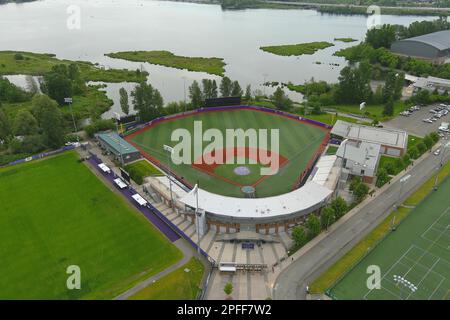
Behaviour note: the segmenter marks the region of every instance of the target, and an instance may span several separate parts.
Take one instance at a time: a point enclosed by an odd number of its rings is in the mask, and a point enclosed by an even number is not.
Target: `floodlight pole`
[[[199,215],[201,214],[199,211],[199,201],[198,197],[199,187],[199,183],[197,180],[196,195],[196,210],[195,214],[196,218],[197,244],[197,251],[200,256],[200,227],[199,222],[200,224]]]
[[[168,171],[169,184],[171,203],[171,208],[174,209],[173,192],[172,187],[171,172],[170,161],[170,157],[173,153],[173,148],[169,146],[165,145],[164,144],[163,148],[167,153]]]
[[[433,190],[437,190],[438,183],[439,171],[439,167],[440,169],[443,165],[443,163],[447,148],[449,148],[450,146],[450,142],[448,142],[443,146],[442,150],[442,154],[439,162],[439,166],[437,169],[436,175],[435,178]]]
[[[400,202],[403,189],[404,185],[411,176],[412,175],[406,175],[400,179],[400,191],[399,191],[396,203],[394,205],[394,209],[398,209],[399,205],[400,207]]]
[[[183,76],[184,93],[184,108],[185,108],[184,112],[188,111],[187,110],[186,99],[186,76]]]
[[[117,135],[119,136],[120,139],[119,127],[120,114],[116,112],[114,112],[114,114],[116,117],[116,125]],[[124,163],[122,151],[122,146],[119,138],[118,144],[119,142],[119,150],[121,165],[124,166]]]
[[[73,98],[64,98],[64,101],[67,103],[69,103],[69,107],[73,123],[75,132],[73,133],[75,133],[77,137],[77,141],[79,144],[79,138],[78,134],[76,134],[78,131],[72,108]]]

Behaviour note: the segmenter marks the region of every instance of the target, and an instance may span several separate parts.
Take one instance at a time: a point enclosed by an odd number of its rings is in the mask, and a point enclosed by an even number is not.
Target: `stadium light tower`
[[[75,132],[73,133],[75,133],[77,137],[77,142],[79,142],[79,137],[77,133],[78,131],[75,119],[73,113],[72,105],[73,101],[73,98],[67,97],[69,98],[64,98],[64,102],[69,104],[69,107],[73,123]]]
[[[114,115],[116,119],[116,127],[117,133],[120,139],[119,126],[119,122],[121,118],[120,114],[116,112],[114,112]],[[118,140],[119,147],[119,151],[121,164],[123,167],[124,163],[122,151],[122,145],[120,140]]]
[[[400,206],[401,197],[403,188],[405,183],[411,178],[411,175],[409,174],[400,179],[400,189],[398,195],[397,200],[394,204],[393,208],[393,212],[395,212]],[[391,230],[395,230],[396,229],[395,226],[396,215],[394,215],[394,216],[391,223]]]
[[[439,163],[439,167],[436,170],[437,171],[436,173],[434,185],[433,189],[436,190],[437,190],[438,181],[439,173],[439,168],[441,168],[443,165],[444,159],[446,152],[447,149],[450,148],[450,141],[443,146],[441,151],[442,153]]]
[[[171,171],[170,167],[170,163],[171,157],[173,153],[173,148],[167,145],[163,145],[163,149],[166,153],[167,151],[168,159],[168,171],[169,185],[171,201],[171,208],[174,209],[173,193],[172,188]]]

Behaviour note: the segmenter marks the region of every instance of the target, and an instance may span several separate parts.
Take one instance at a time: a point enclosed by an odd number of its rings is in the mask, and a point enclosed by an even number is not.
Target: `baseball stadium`
[[[173,177],[178,187],[178,198],[172,199],[181,212],[193,213],[196,207],[205,213],[205,225],[228,232],[239,231],[245,226],[245,230],[259,231],[263,229],[278,232],[278,228],[283,225],[287,230],[289,223],[296,223],[307,215],[320,209],[331,194],[333,190],[308,179],[330,138],[330,126],[281,111],[259,107],[245,106],[205,108],[171,116],[156,119],[138,128],[124,138],[138,149],[145,158]],[[267,129],[269,137],[271,130],[278,130],[279,138],[279,148],[274,150],[270,144],[258,144],[257,148],[247,146],[248,139],[235,139],[230,147],[229,140],[220,152],[221,163],[211,163],[210,159],[216,157],[217,149],[211,150],[207,148],[211,141],[198,140],[194,137],[197,132],[194,127],[200,121],[203,132],[209,129],[219,130],[225,137],[229,129],[246,131],[251,129],[260,130]],[[192,164],[174,164],[171,152],[167,152],[167,147],[174,148],[177,143],[172,141],[172,133],[179,128],[186,129],[193,138],[191,143],[192,153],[200,146],[204,153],[198,158],[192,159]],[[276,174],[261,175],[261,169],[268,168],[267,162],[261,161],[261,154],[267,154],[279,164]]]

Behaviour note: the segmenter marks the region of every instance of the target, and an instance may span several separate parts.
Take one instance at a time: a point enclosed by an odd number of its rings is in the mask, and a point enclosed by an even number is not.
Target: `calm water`
[[[222,11],[220,6],[146,0],[45,0],[21,5],[11,4],[0,6],[0,50],[18,50],[54,53],[60,58],[97,62],[106,67],[137,69],[142,67],[150,73],[149,81],[160,90],[166,102],[184,99],[185,91],[192,81],[204,78],[221,79],[207,74],[106,58],[104,54],[110,52],[134,50],[168,50],[180,55],[209,57],[215,56],[224,58],[226,63],[226,75],[240,82],[243,88],[249,83],[253,88],[270,93],[272,89],[262,87],[263,80],[272,81],[301,83],[313,77],[319,80],[335,81],[346,61],[332,55],[337,49],[354,45],[341,43],[310,56],[292,57],[281,57],[260,51],[259,46],[319,41],[331,41],[337,37],[351,37],[362,40],[366,31],[366,18],[362,16],[345,16],[323,15],[311,10],[266,10]],[[69,30],[66,23],[68,16],[66,10],[72,4],[81,8],[81,30]],[[416,20],[433,19],[413,16],[382,16],[382,23],[408,24]],[[115,102],[114,110],[118,109],[118,91],[119,85],[108,86],[107,93]],[[339,63],[339,67],[331,66],[330,63]],[[298,95],[292,93],[292,98],[299,99]],[[133,87],[129,84],[125,84],[128,89]],[[320,60],[321,66],[314,63]]]

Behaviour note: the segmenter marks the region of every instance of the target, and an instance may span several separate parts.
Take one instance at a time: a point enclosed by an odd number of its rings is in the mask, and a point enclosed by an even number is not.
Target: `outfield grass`
[[[201,282],[204,271],[204,266],[198,259],[193,257],[190,261],[183,266],[162,278],[156,282],[141,290],[129,298],[127,300],[195,300],[200,291]],[[185,269],[189,269],[189,272],[185,272]]]
[[[181,259],[182,253],[122,198],[110,191],[83,163],[79,163],[75,152],[69,152],[48,159],[0,169],[0,254],[1,258],[0,271],[1,276],[0,299],[110,299],[130,288],[138,282],[163,270]],[[66,285],[67,275],[66,270],[69,265],[78,265],[81,269],[81,290],[67,290]]]
[[[214,112],[202,113],[158,124],[146,131],[132,138],[131,142],[165,165],[167,161],[167,155],[163,150],[163,144],[174,146],[178,143],[171,141],[172,131],[179,128],[184,128],[193,133],[193,121],[202,121],[203,132],[210,128],[216,128],[225,134],[226,129],[242,128],[243,130],[252,129],[279,129],[280,141],[280,154],[289,160],[276,175],[270,176],[256,186],[256,193],[258,197],[278,195],[292,190],[298,178],[326,136],[326,132],[320,128],[283,117],[272,115],[262,112],[250,110],[234,110],[236,111]],[[194,185],[198,180],[201,187],[211,192],[229,196],[243,197],[240,187],[214,177],[187,164],[176,165],[171,163],[171,169],[179,176]],[[232,169],[226,178],[231,179],[237,178]],[[203,148],[207,146],[211,142],[203,142]],[[197,142],[193,141],[192,146]]]
[[[125,170],[129,173],[131,177],[136,183],[141,184],[142,184],[145,177],[154,176],[162,176],[163,174],[162,172],[146,160],[140,160],[125,166]]]
[[[291,56],[310,55],[314,54],[316,51],[324,49],[335,45],[329,42],[321,41],[323,42],[315,42],[295,44],[289,45],[267,46],[260,47],[261,50],[274,54],[282,56]]]
[[[212,58],[178,56],[168,51],[130,51],[124,52],[110,53],[106,55],[112,58],[121,59],[138,62],[147,62],[151,64],[160,65],[181,69],[186,69],[190,71],[204,72],[220,76],[223,76],[225,71],[225,64],[222,58],[210,57]]]
[[[137,73],[136,71],[113,69],[103,69],[89,62],[64,60],[58,59],[52,54],[41,54],[28,52],[12,51],[0,51],[0,75],[12,75],[16,74],[33,75],[43,75],[51,70],[53,66],[61,64],[68,65],[72,63],[76,63],[80,69],[81,77],[86,81],[119,82],[138,82],[145,81],[148,74],[144,72]],[[23,60],[15,60],[15,54],[20,54],[23,58]]]
[[[309,286],[312,293],[323,293],[345,275],[345,273],[353,267],[359,261],[379,242],[389,233],[392,221],[395,215],[397,223],[401,222],[411,212],[411,208],[400,207],[399,209],[392,213],[381,223],[362,240],[319,277]],[[431,178],[424,184],[403,203],[408,206],[419,204],[432,190],[435,178]],[[448,162],[439,173],[439,180],[441,181],[450,174],[450,162]]]

